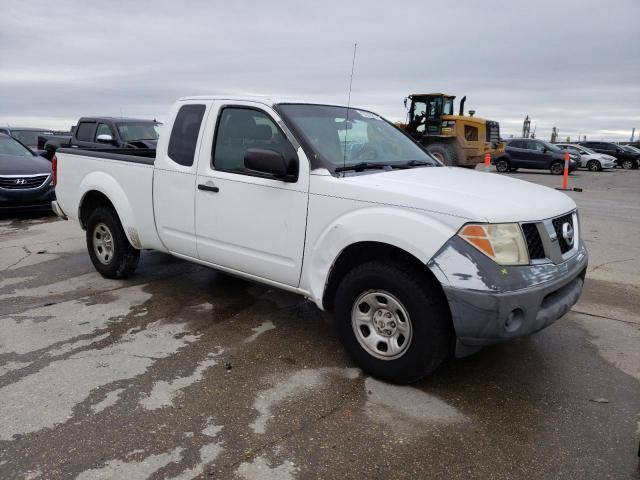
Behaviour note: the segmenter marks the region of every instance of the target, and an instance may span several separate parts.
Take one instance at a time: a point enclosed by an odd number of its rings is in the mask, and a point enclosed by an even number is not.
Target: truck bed
[[[155,150],[145,149],[99,149],[61,148],[56,152],[57,162],[57,177],[56,192],[58,204],[70,218],[78,218],[80,206],[83,200],[82,192],[99,192],[107,197],[113,205],[122,223],[125,232],[131,244],[137,248],[152,248],[164,250],[155,230],[153,203],[153,185]]]
[[[156,153],[156,149],[116,149],[112,148],[90,149],[84,149],[78,148],[67,147],[63,148],[59,148],[56,152],[57,153],[80,155],[88,157],[101,158],[112,160],[136,163],[140,163],[148,165],[153,165],[155,160]]]

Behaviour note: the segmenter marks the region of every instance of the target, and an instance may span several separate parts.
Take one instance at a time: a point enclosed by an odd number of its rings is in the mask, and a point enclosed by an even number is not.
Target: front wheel
[[[551,164],[550,168],[550,172],[555,175],[559,175],[563,174],[564,168],[562,162],[555,162]]]
[[[635,160],[629,159],[624,159],[621,165],[623,169],[628,169],[626,170],[633,169],[637,169],[638,167],[637,163]]]
[[[452,145],[443,143],[434,143],[426,147],[428,152],[434,157],[442,163],[447,166],[457,166],[459,162],[458,155],[455,149]]]
[[[496,171],[500,173],[506,173],[510,171],[511,171],[510,163],[508,160],[503,158],[496,161],[495,165],[496,167]]]
[[[597,172],[602,170],[602,167],[599,161],[595,160],[590,160],[587,164],[587,169],[590,171]]]
[[[419,271],[400,263],[372,261],[355,268],[344,277],[337,290],[334,309],[341,339],[347,351],[364,371],[383,380],[398,383],[412,383],[433,372],[447,357],[451,349],[452,329],[448,307],[439,286],[422,277]]]
[[[116,213],[109,207],[97,207],[90,215],[86,227],[86,239],[89,256],[96,270],[104,277],[116,279],[125,278],[132,274],[136,268],[139,260],[140,252],[130,244],[121,225]]]

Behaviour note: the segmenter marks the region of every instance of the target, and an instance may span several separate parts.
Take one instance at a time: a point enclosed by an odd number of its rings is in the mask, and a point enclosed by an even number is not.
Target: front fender
[[[85,196],[91,191],[97,191],[105,195],[113,205],[119,218],[128,239],[132,246],[139,248],[140,242],[138,237],[134,213],[127,196],[121,186],[112,176],[105,172],[101,171],[94,171],[85,176],[81,182],[80,188],[81,194],[81,199],[78,205],[78,218],[80,218],[80,212]]]
[[[359,242],[376,242],[390,245],[403,250],[415,257],[425,264],[457,230],[451,226],[419,211],[387,206],[375,206],[346,213],[332,221],[306,248],[301,287],[310,293],[313,300],[319,308],[323,308],[322,299],[331,269],[344,249]],[[464,221],[460,219],[460,226]]]

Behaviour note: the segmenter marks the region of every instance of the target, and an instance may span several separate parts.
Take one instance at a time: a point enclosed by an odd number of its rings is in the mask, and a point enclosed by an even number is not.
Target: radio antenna
[[[347,137],[348,131],[349,113],[352,88],[354,69],[357,50],[357,43],[354,43],[354,48],[353,53],[351,73],[349,86],[347,108],[345,126],[344,148],[343,157],[343,166],[346,166]]]

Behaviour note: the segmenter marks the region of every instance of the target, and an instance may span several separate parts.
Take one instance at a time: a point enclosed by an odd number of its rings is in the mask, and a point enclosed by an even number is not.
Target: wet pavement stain
[[[597,279],[597,288],[588,290],[577,308],[613,319],[571,314],[534,336],[486,349],[469,358],[447,362],[436,374],[410,387],[389,386],[358,371],[340,346],[331,317],[300,297],[238,279],[156,253],[143,252],[140,269],[126,282],[102,280],[94,271],[85,253],[61,253],[61,258],[2,272],[0,283],[0,420],[0,478],[129,478],[347,478],[637,478],[638,423],[640,410],[640,385],[627,368],[606,355],[607,351],[634,363],[632,345],[621,340],[637,318],[628,286]],[[19,230],[26,239],[36,230],[52,228],[57,221]],[[622,331],[605,323],[620,320],[628,322]],[[618,314],[616,303],[629,306]]]

